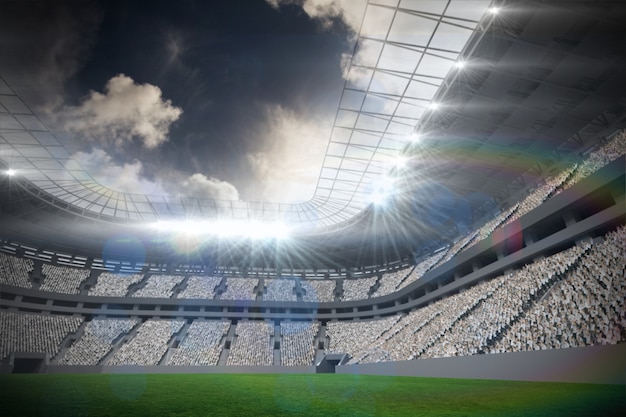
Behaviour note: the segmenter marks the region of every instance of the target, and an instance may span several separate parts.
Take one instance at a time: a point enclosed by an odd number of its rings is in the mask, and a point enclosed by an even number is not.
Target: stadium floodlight
[[[455,62],[455,67],[458,69],[463,69],[465,66],[466,65],[464,61],[462,60],[458,60],[460,61]]]
[[[431,102],[429,105],[429,109],[434,110],[434,111],[438,109],[439,108],[439,104],[435,102]]]
[[[395,160],[394,165],[395,168],[400,169],[405,168],[407,165],[409,161],[409,157],[408,157],[405,155],[398,155]]]
[[[490,8],[489,7],[489,11],[492,15],[496,15],[498,14],[500,9],[498,7],[494,6]]]
[[[415,132],[408,136],[408,142],[411,143],[416,143],[420,141],[421,137],[421,136],[419,133]]]
[[[369,201],[376,206],[385,206],[389,200],[391,196],[395,193],[395,179],[386,175],[380,179],[373,184],[372,190],[369,196]]]
[[[16,175],[17,174],[16,170],[9,168],[10,169],[6,170],[6,175],[10,177],[12,177]]]

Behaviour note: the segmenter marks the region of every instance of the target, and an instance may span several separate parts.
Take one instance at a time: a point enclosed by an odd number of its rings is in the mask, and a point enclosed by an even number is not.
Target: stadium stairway
[[[75,332],[67,334],[60,344],[61,347],[58,352],[54,357],[50,358],[50,365],[58,365],[58,361],[65,356],[66,352],[71,346],[83,336],[86,327],[89,322],[85,320],[83,321]]]
[[[229,354],[230,348],[234,340],[235,336],[235,331],[236,325],[231,323],[227,335],[223,339],[223,345],[220,341],[222,348],[218,362],[218,366],[227,366],[227,359]]]
[[[282,339],[282,335],[280,329],[280,324],[274,324],[272,333],[270,335],[270,346],[272,346],[273,358],[273,366],[281,366],[281,355]]]
[[[173,349],[179,346],[179,345],[186,337],[190,326],[192,322],[187,320],[178,332],[173,334],[167,344],[167,349],[161,358],[158,362],[158,366],[167,365],[170,356],[173,352],[172,348]]]
[[[143,323],[142,321],[138,321],[129,332],[124,334],[113,342],[113,346],[107,354],[103,356],[98,365],[106,365],[108,361],[122,345],[128,342],[133,339],[138,332],[139,329]]]
[[[172,294],[171,298],[177,298],[178,295],[186,289],[188,284],[189,276],[185,276],[183,280],[179,283],[174,286],[172,290]]]
[[[97,279],[101,272],[93,270],[92,269],[87,279],[81,282],[79,286],[79,294],[82,295],[87,295],[89,290],[95,286],[97,281]]]
[[[42,282],[43,282],[42,268],[42,262],[40,261],[34,261],[33,264],[33,270],[30,272],[29,277],[32,284],[32,288],[36,290],[39,290]]]
[[[129,286],[126,294],[126,297],[132,297],[134,293],[138,291],[140,289],[146,286],[148,281],[149,277],[148,275],[144,274],[142,278],[139,282],[132,284]]]

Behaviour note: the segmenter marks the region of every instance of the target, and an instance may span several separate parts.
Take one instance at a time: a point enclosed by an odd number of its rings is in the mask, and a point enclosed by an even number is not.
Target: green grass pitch
[[[17,416],[226,416],[347,416],[544,416],[548,417],[569,416],[626,416],[626,393],[624,385],[606,385],[480,380],[326,374],[272,375],[250,375],[178,374],[174,375],[136,374],[102,374],[98,375],[0,375],[0,412],[4,417]]]

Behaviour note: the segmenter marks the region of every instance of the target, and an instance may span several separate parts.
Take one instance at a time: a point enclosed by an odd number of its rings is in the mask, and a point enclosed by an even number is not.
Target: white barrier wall
[[[626,384],[626,342],[615,345],[580,347],[574,348],[478,355],[460,357],[424,359],[410,361],[388,362],[338,366],[335,372],[341,374],[356,374],[453,378],[512,380],[615,384]]]

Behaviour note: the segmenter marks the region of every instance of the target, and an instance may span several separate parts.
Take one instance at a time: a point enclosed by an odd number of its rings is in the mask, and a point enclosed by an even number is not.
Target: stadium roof
[[[63,234],[64,226],[53,220],[70,218],[70,225],[80,224],[77,219],[101,219],[109,224],[193,216],[212,216],[294,222],[318,240],[298,241],[290,247],[300,265],[381,264],[437,248],[458,236],[462,229],[523,195],[530,188],[565,165],[580,160],[581,155],[626,124],[626,50],[623,3],[542,2],[530,1],[499,2],[499,14],[483,13],[489,5],[483,2],[480,16],[441,13],[409,11],[407,5],[435,3],[409,2],[369,2],[368,10],[376,11],[379,27],[367,29],[369,12],[365,14],[340,104],[314,199],[304,204],[278,204],[187,199],[126,194],[108,190],[68,160],[69,153],[5,84],[1,89],[0,165],[15,169],[15,178],[4,178],[0,220],[4,233],[25,240],[30,233],[48,246],[103,246],[120,230],[86,227],[72,236]],[[396,191],[387,207],[374,207],[370,202],[379,177],[392,179]],[[413,19],[429,30],[430,38],[411,37],[397,22],[413,27]],[[36,206],[45,204],[46,210],[55,209],[61,215],[43,220]],[[393,167],[399,155],[407,159],[405,168]],[[401,66],[412,60],[419,63],[412,72]],[[32,232],[22,227],[26,222],[34,224]],[[363,61],[371,52],[375,62]],[[445,64],[428,67],[429,60]],[[346,233],[327,233],[343,227]],[[453,7],[457,2],[435,2]],[[436,110],[428,107],[431,103],[439,104]],[[456,31],[466,35],[457,39]],[[273,261],[267,253],[260,256]]]
[[[59,206],[70,204],[87,216],[120,221],[150,221],[195,218],[253,220],[271,223],[279,221],[308,230],[333,226],[351,220],[366,208],[385,185],[379,183],[394,167],[403,148],[412,140],[422,118],[432,112],[439,97],[461,69],[455,66],[466,58],[496,15],[487,11],[490,1],[449,0],[433,2],[370,1],[364,11],[355,48],[345,75],[346,80],[313,199],[303,204],[284,204],[261,202],[235,201],[122,193],[104,186],[80,165],[58,139],[8,85],[0,80],[2,158],[4,164],[48,194],[53,195]]]

